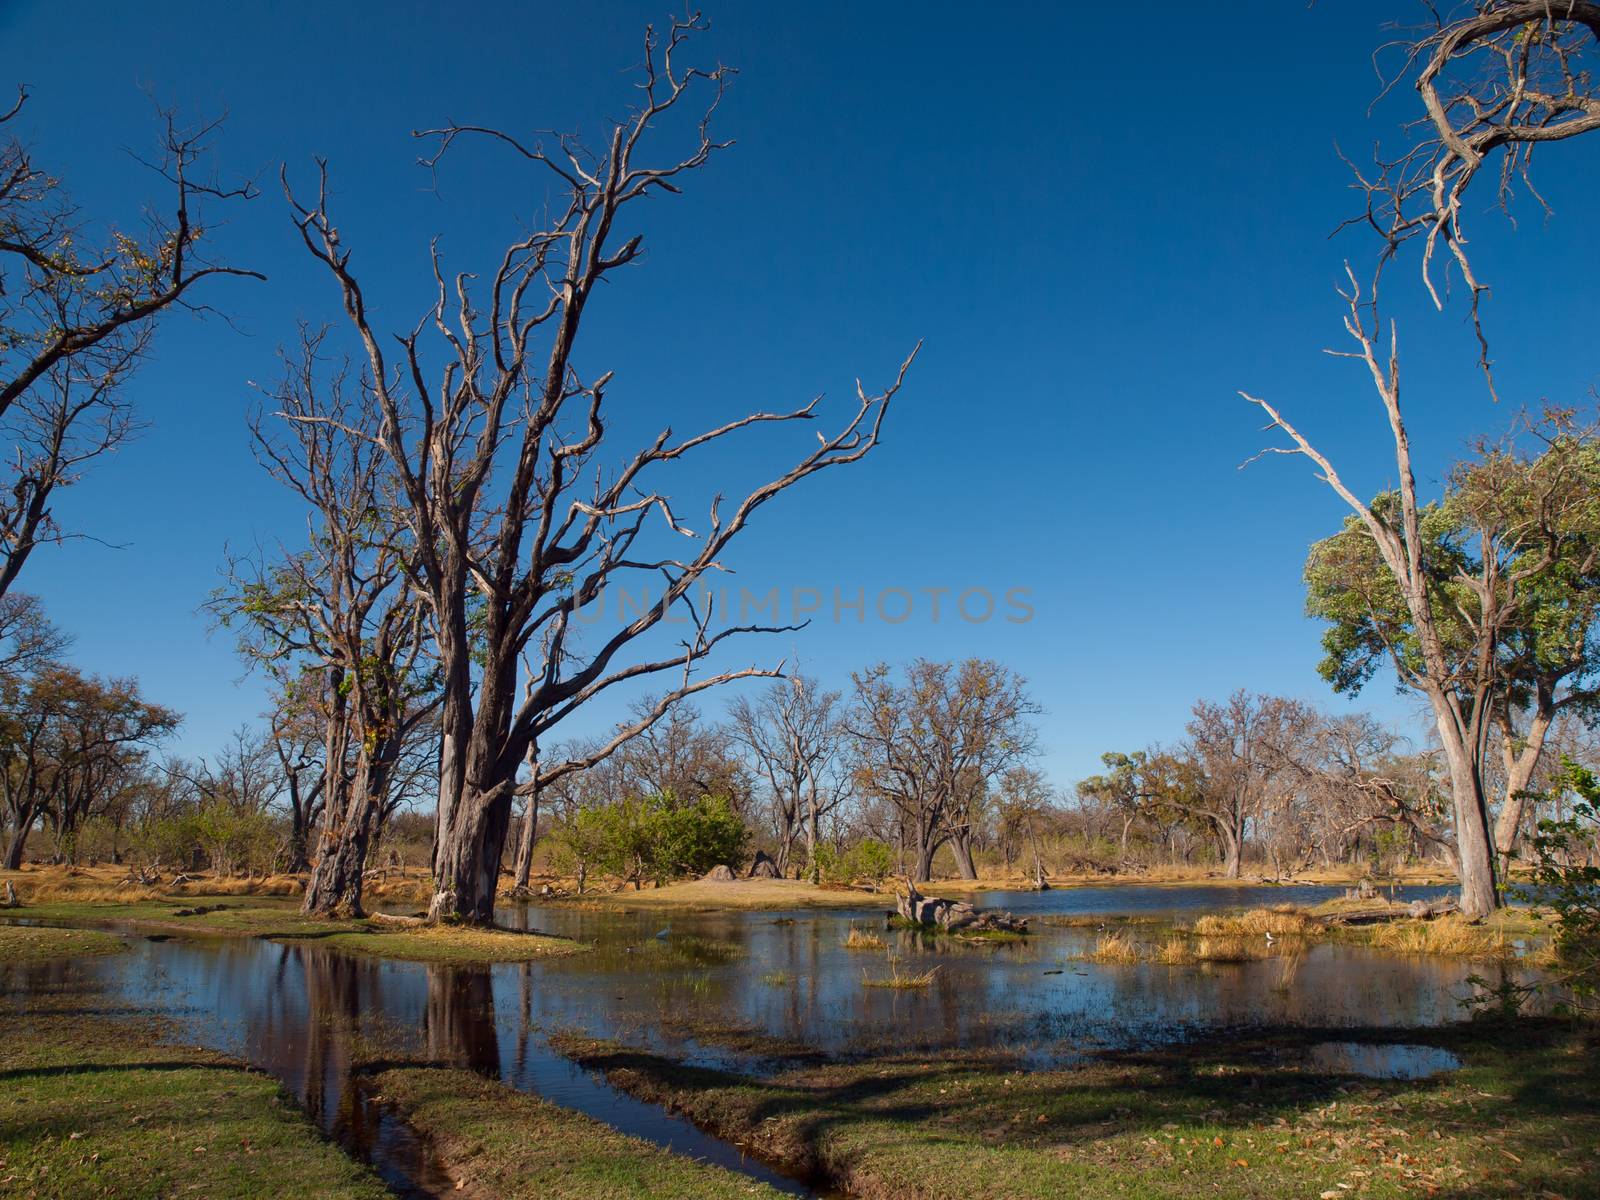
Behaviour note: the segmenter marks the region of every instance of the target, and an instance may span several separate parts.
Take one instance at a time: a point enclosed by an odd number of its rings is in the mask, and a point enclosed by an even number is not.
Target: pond
[[[664,1050],[702,1064],[765,1071],[790,1058],[896,1051],[994,1050],[1038,1068],[1070,1062],[1098,1050],[1187,1041],[1228,1029],[1276,1025],[1321,1030],[1429,1027],[1460,1020],[1468,975],[1490,969],[1445,959],[1391,956],[1341,944],[1264,948],[1256,961],[1181,967],[1087,963],[1076,958],[1096,944],[1097,928],[1042,925],[1025,941],[969,943],[886,929],[882,910],[694,915],[522,906],[503,911],[504,923],[593,942],[591,952],[542,962],[476,968],[383,962],[317,947],[241,939],[135,939],[128,955],[50,964],[0,966],[0,992],[17,1004],[33,993],[83,980],[107,991],[115,1003],[173,1019],[182,1038],[239,1056],[279,1078],[332,1137],[373,1163],[402,1193],[438,1194],[450,1185],[381,1105],[355,1086],[353,1064],[374,1053],[415,1054],[482,1072],[665,1146],[751,1174],[799,1195],[808,1190],[659,1108],[627,1097],[576,1067],[549,1046],[550,1033],[570,1031]],[[978,903],[1043,914],[1117,913],[1150,916],[1324,898],[1281,889],[1117,887],[979,896]],[[1360,1073],[1435,1069],[1434,1061],[1365,1055],[1358,1049],[1322,1050],[1328,1068]],[[931,984],[907,991],[870,985],[894,973],[931,972]],[[852,926],[882,938],[882,949],[850,950],[844,945]],[[1126,925],[1133,938],[1165,939],[1159,925]]]

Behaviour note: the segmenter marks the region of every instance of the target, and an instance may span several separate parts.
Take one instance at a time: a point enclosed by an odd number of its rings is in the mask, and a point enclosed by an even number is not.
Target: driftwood
[[[969,903],[943,898],[924,897],[907,877],[906,893],[897,896],[898,915],[907,922],[918,925],[935,926],[950,932],[1000,932],[1027,933],[1027,920],[1002,911],[980,913]]]

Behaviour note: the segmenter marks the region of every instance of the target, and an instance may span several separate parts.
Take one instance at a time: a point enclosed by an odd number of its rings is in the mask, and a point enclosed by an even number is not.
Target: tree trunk
[[[1240,877],[1242,853],[1242,835],[1227,826],[1219,826],[1219,833],[1223,844],[1224,856],[1224,873],[1226,878],[1235,879]]]
[[[930,836],[921,840],[916,848],[916,869],[914,877],[915,882],[926,882],[931,880],[932,863],[935,855],[941,843],[935,838]]]
[[[806,828],[808,861],[808,872],[813,885],[820,883],[820,868],[817,857],[819,835],[818,806],[814,791],[809,800],[809,808]]]
[[[32,824],[32,817],[30,813],[25,820],[19,819],[14,829],[6,850],[4,861],[4,869],[13,871],[21,869],[26,840]]]
[[[362,896],[366,857],[381,818],[387,783],[381,773],[374,771],[359,772],[350,786],[351,793],[342,813],[332,802],[325,810],[321,855],[308,881],[303,911],[310,915],[358,917],[363,915]]]
[[[978,878],[972,856],[970,833],[962,832],[951,837],[951,844],[959,875],[966,880],[973,881]]]
[[[447,814],[441,812],[434,853],[435,893],[429,908],[430,921],[453,921],[481,925],[492,924],[500,868],[511,815],[513,784],[505,780],[492,791],[484,792],[468,787]]]
[[[529,885],[533,852],[537,838],[539,807],[539,793],[537,783],[537,763],[534,763],[535,782],[528,798],[523,825],[521,831],[515,870],[514,887],[519,890],[526,890]]]
[[[1480,918],[1488,915],[1501,905],[1496,882],[1493,846],[1490,839],[1486,804],[1481,772],[1466,749],[1454,735],[1454,722],[1442,717],[1438,722],[1450,771],[1458,869],[1461,886],[1461,910],[1467,917]]]
[[[1494,829],[1494,846],[1507,870],[1517,849],[1527,797],[1526,792],[1541,756],[1555,713],[1545,694],[1541,691],[1540,702],[1533,715],[1521,750],[1517,751],[1509,721],[1501,721],[1503,759],[1506,778],[1506,793]]]

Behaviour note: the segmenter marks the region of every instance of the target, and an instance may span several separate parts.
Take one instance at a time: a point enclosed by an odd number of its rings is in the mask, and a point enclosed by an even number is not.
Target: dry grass
[[[1197,919],[1194,925],[1194,932],[1203,936],[1238,937],[1263,936],[1269,933],[1275,936],[1304,937],[1321,931],[1325,926],[1316,917],[1292,906],[1285,905],[1268,909],[1258,909],[1235,915],[1206,915]]]
[[[889,959],[890,972],[888,976],[876,979],[868,977],[863,970],[863,985],[867,987],[905,990],[925,988],[932,985],[940,969],[936,966],[924,972],[911,974],[901,972],[898,959],[891,955]]]
[[[1138,944],[1129,936],[1119,933],[1112,933],[1100,937],[1094,950],[1083,956],[1089,961],[1104,963],[1115,963],[1130,964],[1139,962],[1142,958]]]
[[[853,950],[880,950],[885,948],[885,940],[876,933],[852,925],[844,944],[845,948]]]
[[[834,907],[861,908],[865,892],[824,888],[802,881],[757,878],[728,881],[691,880],[656,888],[622,891],[604,896],[585,897],[595,906],[602,908],[641,908],[712,912],[730,910],[757,910],[774,911]]]
[[[1490,924],[1475,924],[1457,914],[1428,921],[1400,921],[1363,927],[1357,931],[1363,940],[1375,948],[1398,953],[1435,955],[1490,960],[1516,958],[1520,952],[1531,965],[1549,965],[1553,955],[1548,940],[1528,935],[1518,929]]]
[[[164,882],[148,885],[130,881],[129,867],[107,865],[91,867],[66,867],[48,866],[28,867],[16,872],[0,872],[0,884],[12,882],[23,905],[54,903],[125,904],[166,899],[175,896],[295,896],[303,893],[304,883],[298,876],[277,875],[261,878],[234,878],[203,875],[175,884]]]

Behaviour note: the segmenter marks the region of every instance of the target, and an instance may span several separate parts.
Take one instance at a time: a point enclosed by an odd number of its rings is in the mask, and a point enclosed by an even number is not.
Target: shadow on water
[[[1023,942],[970,944],[883,929],[883,911],[671,915],[521,906],[503,911],[504,924],[576,937],[593,947],[586,953],[543,962],[472,967],[378,961],[318,946],[249,940],[138,940],[129,954],[70,964],[102,989],[111,1008],[166,1016],[182,1039],[231,1053],[275,1075],[334,1140],[368,1161],[402,1194],[438,1195],[454,1186],[426,1149],[360,1080],[375,1063],[432,1063],[474,1070],[683,1154],[728,1167],[795,1195],[810,1188],[651,1104],[626,1096],[551,1048],[551,1033],[570,1032],[668,1054],[690,1066],[761,1074],[782,1063],[895,1052],[985,1050],[1040,1067],[1072,1062],[1092,1052],[1188,1043],[1227,1029],[1405,1029],[1454,1023],[1478,963],[1378,954],[1355,946],[1323,944],[1249,962],[1184,967],[1092,964],[1075,959],[1095,942],[1095,930],[1044,926]],[[1426,1047],[1372,1047],[1329,1041],[1314,1052],[1348,1073],[1428,1072],[1450,1067]],[[1218,896],[1219,888],[1114,888],[1120,911],[1140,914],[1263,900]],[[896,969],[919,972],[936,967],[931,985],[911,991],[867,986]],[[865,952],[844,947],[852,925],[880,934],[884,948]],[[1054,912],[1084,912],[1101,899],[1061,892]],[[13,995],[35,989],[34,976],[5,971],[0,986]],[[992,892],[982,902],[1022,907]],[[1277,899],[1290,899],[1282,888],[1258,889]]]

